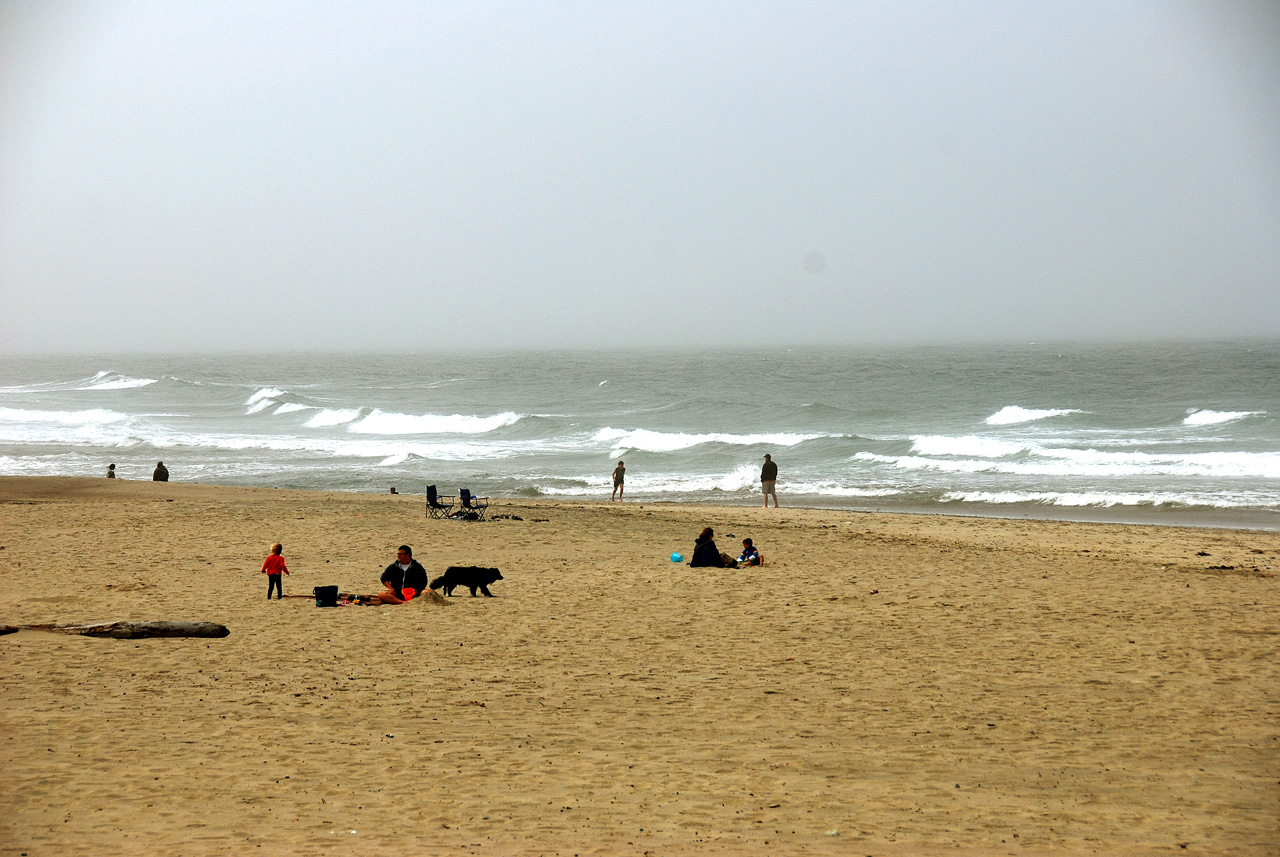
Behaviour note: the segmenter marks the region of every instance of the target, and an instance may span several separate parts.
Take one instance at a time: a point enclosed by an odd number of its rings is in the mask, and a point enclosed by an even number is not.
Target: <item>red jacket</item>
[[[271,554],[265,559],[261,572],[268,574],[273,574],[277,575],[282,573],[289,574],[289,573],[282,556],[275,554]]]

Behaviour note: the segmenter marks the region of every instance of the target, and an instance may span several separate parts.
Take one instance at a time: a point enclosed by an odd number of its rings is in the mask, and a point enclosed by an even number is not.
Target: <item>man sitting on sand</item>
[[[384,604],[404,604],[428,589],[428,576],[423,566],[412,558],[412,548],[407,545],[402,545],[398,548],[396,561],[388,565],[381,576],[381,581],[386,589],[372,597],[376,602]]]

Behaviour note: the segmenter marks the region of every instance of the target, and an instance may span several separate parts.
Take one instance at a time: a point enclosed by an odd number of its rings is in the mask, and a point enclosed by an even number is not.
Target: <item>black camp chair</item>
[[[468,489],[462,488],[459,493],[460,495],[460,514],[467,512],[474,512],[477,520],[483,520],[489,505],[489,497],[473,497]]]
[[[454,505],[454,498],[442,498],[438,496],[436,485],[431,485],[427,487],[427,497],[426,514],[432,518],[444,518],[449,517]]]

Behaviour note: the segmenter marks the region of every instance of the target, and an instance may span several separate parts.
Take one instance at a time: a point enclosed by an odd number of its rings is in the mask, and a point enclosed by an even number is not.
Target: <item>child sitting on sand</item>
[[[271,547],[269,556],[265,559],[261,572],[268,575],[269,585],[267,600],[270,600],[272,591],[277,591],[277,601],[283,598],[282,582],[282,574],[290,574],[282,557],[282,547],[281,543],[275,543]]]
[[[748,566],[758,566],[762,564],[762,559],[758,551],[754,546],[751,538],[745,538],[742,543],[743,547],[742,552],[737,559],[738,562]]]

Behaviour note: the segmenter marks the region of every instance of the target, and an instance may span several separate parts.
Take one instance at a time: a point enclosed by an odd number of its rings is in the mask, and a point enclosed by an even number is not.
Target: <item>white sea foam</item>
[[[101,371],[85,385],[74,388],[79,391],[103,391],[129,389],[144,387],[156,383],[158,379],[144,378],[136,378],[120,375],[113,372]]]
[[[668,452],[686,449],[705,443],[720,443],[738,445],[768,445],[778,447],[788,447],[825,435],[782,433],[745,435],[722,433],[690,434],[686,433],[654,431],[645,429],[626,430],[606,427],[594,434],[594,441],[609,443],[614,455],[629,449],[651,452]]]
[[[359,417],[361,413],[361,409],[322,409],[305,423],[305,427],[316,428],[327,427],[345,424]]]
[[[916,436],[912,438],[912,449],[921,455],[934,456],[961,456],[991,458],[1001,458],[1016,455],[1029,449],[1027,444],[1022,443],[975,436]]]
[[[907,470],[923,470],[952,473],[1000,473],[1027,476],[1147,477],[1156,476],[1280,479],[1280,452],[1221,452],[1160,454],[1137,452],[1107,452],[1090,449],[1077,449],[1031,446],[1025,448],[1028,455],[1014,459],[963,457],[934,458],[922,455],[886,456],[862,452],[853,457],[857,460],[888,464]]]
[[[871,488],[852,486],[837,483],[830,481],[790,481],[785,483],[784,494],[829,496],[840,497],[861,497],[870,498],[896,496],[903,494],[902,489],[892,488]]]
[[[91,446],[115,448],[135,445],[140,441],[134,430],[135,420],[119,412],[103,409],[92,409],[76,411],[44,411],[0,407],[0,443],[51,445],[69,445],[78,451]]]
[[[481,434],[514,424],[521,416],[512,412],[506,412],[486,417],[459,414],[447,415],[426,414],[422,415],[412,415],[382,411],[375,409],[362,419],[349,427],[349,431],[356,433],[387,435],[433,434]]]
[[[314,406],[298,403],[286,402],[281,404],[272,414],[279,415],[301,410],[314,409]]]
[[[1216,425],[1265,414],[1265,412],[1257,411],[1241,411],[1221,412],[1208,409],[1193,410],[1182,422],[1187,426],[1203,426]]]
[[[1023,504],[1037,504],[1067,507],[1164,506],[1194,506],[1224,508],[1280,508],[1280,496],[1217,492],[1097,492],[969,491],[965,492],[949,492],[942,497],[942,502],[968,502],[1000,505]]]
[[[245,403],[247,405],[253,405],[261,400],[278,398],[282,396],[286,395],[285,391],[271,387],[261,388],[251,395]]]
[[[1071,414],[1082,413],[1080,409],[1029,409],[1014,405],[1006,407],[986,418],[985,423],[989,425],[1009,425],[1041,420],[1053,417]]]
[[[0,422],[19,424],[39,423],[72,426],[100,425],[118,422],[128,417],[124,414],[104,409],[91,409],[75,411],[45,411],[0,407]]]

